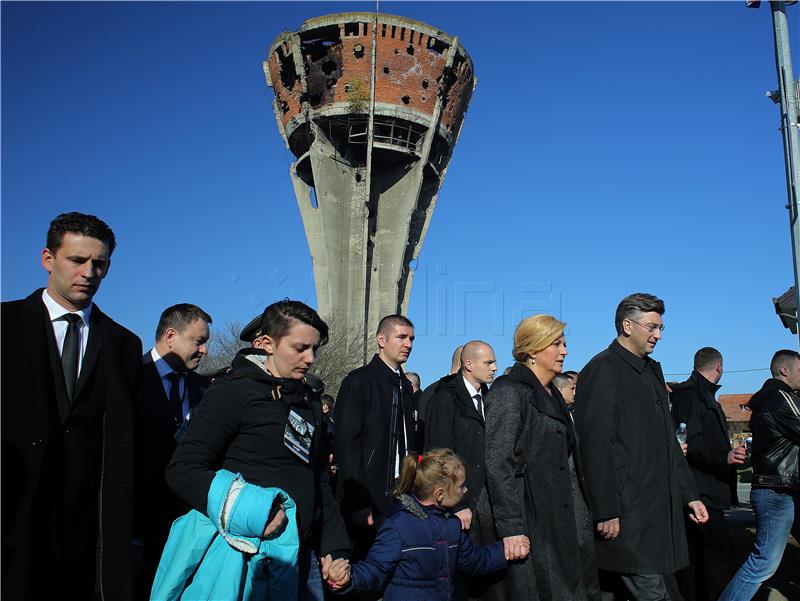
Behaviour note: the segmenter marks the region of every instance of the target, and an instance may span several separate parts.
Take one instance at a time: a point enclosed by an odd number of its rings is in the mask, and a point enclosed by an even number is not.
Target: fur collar
[[[404,508],[410,513],[416,517],[423,520],[429,517],[427,513],[413,496],[404,493],[399,496],[398,499]]]

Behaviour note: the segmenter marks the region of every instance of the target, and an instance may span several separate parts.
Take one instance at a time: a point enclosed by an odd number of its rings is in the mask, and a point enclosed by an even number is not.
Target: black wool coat
[[[277,487],[282,489],[296,502],[298,527],[302,541],[322,554],[347,555],[350,547],[341,514],[330,485],[322,411],[318,396],[303,381],[275,378],[245,356],[264,354],[257,349],[242,349],[232,362],[232,370],[212,383],[190,421],[186,434],[178,445],[165,473],[167,483],[175,493],[196,509],[207,515],[207,495],[212,481],[220,468],[242,475],[247,482],[262,487]],[[287,447],[283,439],[291,410],[314,426],[308,463],[304,462]]]
[[[370,511],[377,527],[387,517],[394,499],[394,455],[390,452],[392,432],[396,431],[398,424],[392,423],[391,415],[393,390],[399,387],[398,376],[376,354],[369,363],[347,375],[340,386],[335,407],[335,456],[339,466],[337,490],[345,518],[350,526],[364,527]],[[400,378],[403,388],[401,403],[403,420],[409,443],[407,450],[410,454],[416,452],[413,406],[413,389],[400,370]]]
[[[425,421],[425,452],[438,447],[452,449],[464,462],[466,469],[466,485],[468,490],[462,502],[452,509],[457,512],[465,508],[475,511],[479,494],[485,483],[486,476],[485,457],[485,418],[479,414],[466,387],[461,371],[447,376],[439,380],[433,397],[428,405]],[[488,387],[484,385],[481,389],[482,398],[486,398]]]
[[[671,396],[673,424],[676,428],[681,423],[685,423],[687,428],[687,442],[688,448],[686,458],[691,470],[701,500],[709,507],[723,510],[738,502],[736,487],[736,468],[726,462],[731,449],[726,418],[722,409],[714,396],[719,387],[694,370],[688,380],[672,386]]]
[[[2,599],[94,599],[96,568],[96,546],[99,540],[101,598],[119,600],[132,598],[131,535],[133,471],[132,403],[138,391],[142,351],[140,339],[102,313],[96,305],[92,307],[87,344],[73,402],[67,401],[61,364],[53,329],[39,289],[25,299],[2,304],[2,484]]]
[[[614,340],[608,348],[594,357],[580,373],[574,415],[581,448],[589,503],[595,522],[620,517],[620,536],[612,540],[597,539],[596,546],[598,566],[609,571],[642,574],[662,574],[673,573],[689,564],[683,514],[685,505],[699,497],[688,466],[677,442],[668,405],[668,395],[660,364],[649,358],[639,358]]]
[[[582,490],[581,461],[572,422],[563,399],[555,387],[549,386],[549,394],[529,368],[517,362],[508,375],[499,378],[490,389],[485,402],[486,426],[486,464],[487,486],[480,495],[474,525],[482,544],[488,544],[509,536],[527,535],[531,542],[531,554],[525,560],[512,562],[507,569],[486,576],[489,587],[484,596],[484,601],[580,601],[599,598],[591,519]]]

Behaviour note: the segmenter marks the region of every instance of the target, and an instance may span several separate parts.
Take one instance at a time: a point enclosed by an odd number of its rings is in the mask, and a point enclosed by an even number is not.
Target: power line
[[[733,373],[755,372],[760,371],[768,371],[770,368],[754,368],[752,369],[726,370],[724,370],[724,374]],[[663,374],[666,376],[671,376],[690,375],[691,372],[686,372],[684,373],[669,373]]]

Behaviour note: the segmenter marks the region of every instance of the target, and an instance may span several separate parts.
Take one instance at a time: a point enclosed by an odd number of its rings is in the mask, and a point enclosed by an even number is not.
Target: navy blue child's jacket
[[[462,530],[459,519],[446,513],[439,507],[421,505],[412,495],[403,494],[395,501],[391,513],[379,530],[375,542],[364,560],[353,564],[351,582],[341,593],[383,589],[383,601],[451,601],[453,594],[453,576],[457,567],[470,574],[481,574],[507,567],[502,541],[487,546],[476,546]]]

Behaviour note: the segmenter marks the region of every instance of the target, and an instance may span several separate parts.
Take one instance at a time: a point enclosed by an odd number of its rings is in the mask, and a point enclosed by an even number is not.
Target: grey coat
[[[528,368],[517,362],[508,375],[497,380],[485,398],[487,487],[479,497],[475,523],[481,542],[485,544],[513,535],[527,535],[531,541],[532,554],[523,561],[512,562],[508,569],[491,575],[484,599],[488,601],[576,601],[599,598],[599,590],[594,556],[591,520],[583,494],[577,440],[563,399],[554,387],[547,392]]]

